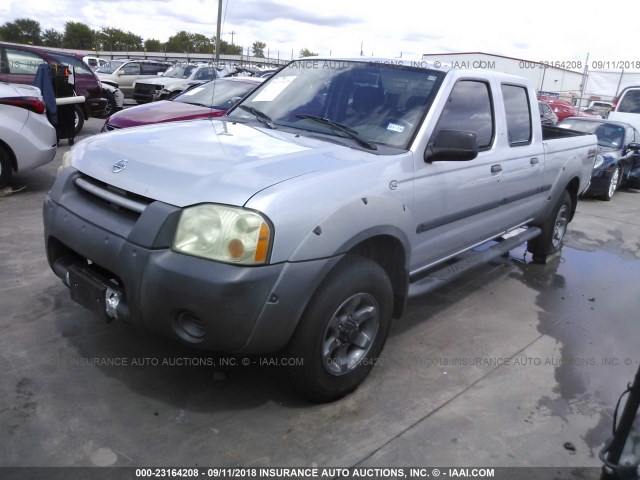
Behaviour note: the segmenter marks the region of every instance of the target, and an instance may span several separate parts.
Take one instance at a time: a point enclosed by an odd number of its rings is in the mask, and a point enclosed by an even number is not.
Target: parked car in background
[[[45,105],[40,90],[33,86],[5,83],[0,82],[0,188],[7,186],[10,182],[13,172],[19,172],[37,167],[52,161],[56,153],[57,144],[56,131],[47,118]]]
[[[86,97],[85,103],[77,105],[76,112],[76,134],[80,131],[85,120],[92,116],[99,116],[103,111],[107,102],[103,97],[101,84],[92,70],[79,58],[71,54],[30,46],[9,44],[0,42],[0,80],[13,83],[32,85],[39,65],[45,63],[63,65],[73,64],[75,75],[75,84],[74,89],[77,95]]]
[[[595,110],[604,118],[606,118],[613,107],[613,103],[599,100],[594,100],[589,103],[588,108]]]
[[[81,59],[93,70],[95,70],[100,67],[108,63],[108,60],[102,58],[91,56],[85,56]]]
[[[112,60],[103,66],[98,68],[95,72],[100,80],[105,80],[116,83],[118,88],[128,97],[133,96],[133,83],[138,80],[149,78],[155,78],[159,74],[164,72],[172,65],[168,62],[152,60],[136,60],[120,59],[118,60]]]
[[[625,122],[630,124],[640,131],[640,86],[630,86],[623,90],[608,117],[609,120]]]
[[[134,87],[133,98],[139,103],[144,103],[157,100],[174,98],[189,88],[218,78],[217,70],[210,64],[184,64],[169,68],[162,76],[134,81]]]
[[[590,186],[586,194],[596,196],[608,201],[613,197],[617,189],[624,186],[631,186],[637,183],[636,177],[640,178],[640,135],[634,127],[626,123],[600,119],[592,119],[580,117],[569,117],[558,123],[557,127],[588,133],[592,133],[597,136],[599,150],[594,167]]]
[[[102,131],[106,131],[148,124],[222,116],[236,103],[265,80],[261,78],[247,77],[233,77],[218,79],[196,87],[189,90],[171,100],[163,100],[128,108],[111,116],[105,123]]]
[[[102,90],[102,96],[105,102],[102,111],[98,112],[96,111],[93,116],[99,118],[106,118],[117,111],[123,108],[124,102],[124,95],[114,82],[106,81],[100,81],[100,85]],[[79,54],[55,54],[57,59],[65,64],[74,66],[75,71],[86,71],[88,66]],[[83,126],[85,118],[78,114],[77,108],[75,122],[76,134],[79,133]]]
[[[583,116],[588,117],[600,119],[604,118],[599,111],[589,107],[583,107],[585,108],[581,108],[579,112],[579,116]]]
[[[539,108],[540,112],[540,117],[542,125],[547,125],[554,126],[558,123],[558,118],[551,108],[548,103],[542,101],[538,101]]]
[[[558,121],[560,121],[567,117],[578,116],[579,114],[578,110],[568,101],[553,97],[538,96],[538,100],[547,103],[550,107],[553,112],[557,117]]]

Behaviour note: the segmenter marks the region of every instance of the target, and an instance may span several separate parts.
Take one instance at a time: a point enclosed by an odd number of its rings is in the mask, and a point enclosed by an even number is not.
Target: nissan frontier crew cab
[[[118,319],[203,349],[244,354],[278,353],[297,360],[284,372],[299,394],[314,401],[330,401],[353,391],[369,372],[381,352],[393,319],[401,316],[408,298],[432,289],[525,242],[538,263],[559,250],[580,193],[587,189],[596,155],[596,136],[541,126],[534,87],[527,79],[495,72],[436,68],[430,63],[395,60],[313,58],[294,61],[257,88],[224,117],[135,128],[98,135],[76,144],[44,203],[46,249],[50,266],[69,288],[73,299],[107,321]],[[474,248],[491,241],[491,248]]]

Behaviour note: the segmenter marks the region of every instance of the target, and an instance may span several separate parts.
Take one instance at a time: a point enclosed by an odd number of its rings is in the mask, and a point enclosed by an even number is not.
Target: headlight
[[[598,168],[602,165],[604,161],[604,157],[602,155],[598,154],[596,157],[594,164],[594,169]]]
[[[259,265],[267,262],[272,233],[267,220],[259,213],[241,208],[212,204],[203,204],[184,209],[180,217],[172,248],[177,252],[222,262],[247,265]]]

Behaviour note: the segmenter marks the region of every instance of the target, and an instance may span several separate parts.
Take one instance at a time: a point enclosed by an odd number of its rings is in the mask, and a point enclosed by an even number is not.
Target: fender
[[[316,227],[306,235],[291,255],[289,261],[295,262],[335,256],[347,252],[359,243],[375,236],[386,235],[396,238],[402,245],[405,251],[407,265],[409,260],[411,249],[409,240],[405,232],[411,232],[413,223],[409,207],[395,198],[383,196],[371,196],[358,199],[350,202],[318,222]]]

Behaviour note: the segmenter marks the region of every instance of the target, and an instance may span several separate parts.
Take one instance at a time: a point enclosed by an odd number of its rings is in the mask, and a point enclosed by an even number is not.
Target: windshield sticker
[[[386,128],[387,130],[399,133],[402,133],[406,127],[392,123],[389,123]]]
[[[193,95],[205,89],[203,88],[205,87],[197,87],[192,89],[191,89],[183,93],[184,96],[188,96]]]
[[[258,102],[263,101],[268,102],[273,101],[297,76],[287,76],[273,79],[264,89],[252,100]]]

